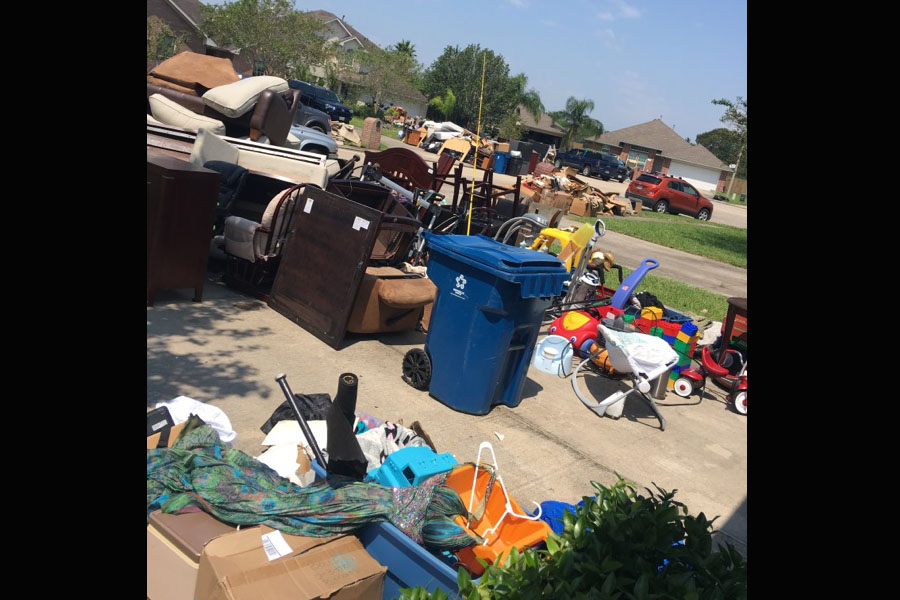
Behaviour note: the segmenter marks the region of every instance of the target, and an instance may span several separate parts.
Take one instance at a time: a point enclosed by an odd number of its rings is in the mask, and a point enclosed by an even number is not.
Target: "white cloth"
[[[214,406],[200,402],[185,396],[180,396],[168,402],[161,402],[156,404],[155,408],[167,407],[176,425],[188,420],[191,414],[194,414],[217,431],[222,442],[229,444],[235,439],[237,435],[224,411]]]

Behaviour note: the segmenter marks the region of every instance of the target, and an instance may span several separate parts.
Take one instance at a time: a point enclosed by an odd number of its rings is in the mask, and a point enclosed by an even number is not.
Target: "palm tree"
[[[527,81],[527,77],[523,72],[510,79],[517,107],[521,105],[531,114],[536,122],[540,120],[541,115],[545,109],[538,92],[533,88],[526,91]]]
[[[580,132],[582,137],[602,134],[604,130],[601,122],[588,116],[595,106],[593,100],[589,99],[578,100],[574,97],[569,97],[564,110],[551,113],[552,118],[567,130],[561,145],[566,149],[570,149],[572,143],[577,141]]]
[[[408,40],[402,40],[389,49],[398,54],[403,54],[409,57],[414,59],[416,53],[414,44]]]

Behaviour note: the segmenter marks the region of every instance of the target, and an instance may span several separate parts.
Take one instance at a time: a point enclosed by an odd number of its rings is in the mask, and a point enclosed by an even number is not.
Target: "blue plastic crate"
[[[382,522],[364,527],[354,532],[368,553],[380,564],[388,569],[385,578],[382,600],[393,600],[400,597],[400,589],[421,586],[432,592],[436,589],[442,589],[451,599],[458,598],[457,568],[453,566],[456,558],[448,554],[437,555],[417,544],[392,524],[388,522]],[[326,476],[325,471],[316,461],[312,461],[312,467],[320,479]]]

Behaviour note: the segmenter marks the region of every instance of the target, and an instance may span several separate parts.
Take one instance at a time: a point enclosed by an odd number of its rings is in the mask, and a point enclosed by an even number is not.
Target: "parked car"
[[[294,115],[293,125],[298,125],[319,131],[320,133],[327,134],[331,131],[331,119],[329,114],[323,111],[304,104],[301,100]]]
[[[300,140],[300,150],[321,154],[328,156],[337,154],[338,143],[331,136],[314,129],[295,124],[290,127],[290,133]]]
[[[339,96],[332,91],[320,86],[297,80],[289,80],[288,83],[291,88],[300,90],[302,103],[325,112],[334,120],[344,122],[349,122],[353,115],[353,110],[343,104]]]
[[[686,213],[702,221],[708,221],[712,215],[713,205],[711,201],[705,197],[691,185],[679,177],[670,176],[659,173],[642,173],[629,184],[625,194],[626,198],[632,199],[632,205],[636,204],[633,200],[641,200],[644,205],[658,213]]]
[[[556,168],[564,166],[573,166],[586,176],[596,176],[606,181],[613,178],[623,183],[630,173],[623,162],[614,156],[586,149],[575,149],[565,152],[557,153],[555,163]]]

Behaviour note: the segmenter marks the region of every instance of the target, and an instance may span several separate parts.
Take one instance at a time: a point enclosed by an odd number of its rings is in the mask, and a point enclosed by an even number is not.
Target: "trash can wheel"
[[[404,357],[402,365],[403,374],[402,379],[407,383],[413,387],[420,390],[427,390],[429,386],[432,375],[432,368],[431,361],[427,353],[423,350],[419,348],[415,348],[408,351]]]

